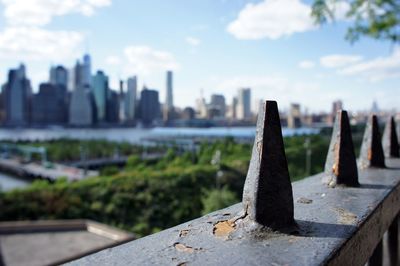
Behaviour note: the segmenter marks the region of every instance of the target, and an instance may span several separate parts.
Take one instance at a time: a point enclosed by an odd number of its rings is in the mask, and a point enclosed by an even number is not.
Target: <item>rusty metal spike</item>
[[[331,187],[338,185],[353,186],[359,186],[358,177],[357,164],[356,159],[349,120],[346,111],[341,110],[337,112],[331,140],[325,165],[325,172],[327,176],[324,180],[324,183]]]
[[[385,160],[381,140],[381,136],[378,123],[377,115],[371,115],[367,123],[361,147],[359,161],[359,165],[361,169],[372,167],[385,168]]]
[[[400,157],[399,150],[399,145],[398,138],[396,130],[396,124],[392,115],[388,120],[386,124],[383,136],[382,143],[384,151],[385,156],[388,157],[396,158]]]
[[[276,101],[267,101],[260,105],[257,123],[256,134],[252,155],[244,187],[243,196],[243,205],[249,219],[263,226],[266,226],[276,230],[287,228],[294,226],[293,196],[292,189],[284,147],[278,108]]]

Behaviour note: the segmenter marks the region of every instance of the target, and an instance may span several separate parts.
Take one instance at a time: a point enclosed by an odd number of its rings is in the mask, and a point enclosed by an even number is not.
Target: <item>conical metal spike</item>
[[[359,165],[361,169],[372,167],[385,168],[385,160],[381,140],[381,136],[379,128],[377,116],[373,114],[368,120],[365,131],[361,147],[359,161]]]
[[[382,143],[384,151],[385,156],[388,157],[396,158],[400,157],[399,150],[399,145],[398,138],[396,130],[396,124],[394,118],[391,116],[388,120],[386,124],[383,136]]]
[[[355,186],[359,186],[358,178],[357,163],[352,138],[350,125],[347,112],[342,110],[337,112],[331,140],[325,165],[325,172],[327,176],[324,180],[324,183],[331,187],[338,185]]]
[[[243,194],[243,201],[244,209],[250,219],[261,225],[276,229],[288,228],[295,225],[293,209],[293,196],[292,189],[284,147],[278,108],[276,101],[267,101],[260,105],[258,117],[255,142],[253,148],[252,155],[245,183]]]

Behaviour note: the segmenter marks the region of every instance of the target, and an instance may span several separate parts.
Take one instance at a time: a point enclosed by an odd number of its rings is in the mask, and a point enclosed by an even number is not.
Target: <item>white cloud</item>
[[[114,65],[114,66],[122,64],[120,63],[122,62],[120,57],[119,56],[111,55],[112,56],[108,56],[105,60],[106,64],[110,65]]]
[[[4,15],[8,24],[13,25],[21,25],[30,26],[34,25],[39,26],[49,24],[54,16],[60,16],[73,13],[81,14],[86,16],[90,16],[94,14],[96,8],[105,7],[111,5],[111,0],[0,0],[4,6]]]
[[[229,24],[226,30],[238,39],[257,39],[268,38],[274,40],[282,37],[289,36],[295,33],[308,31],[315,28],[311,15],[311,7],[298,0],[264,0],[263,2],[256,4],[247,4],[244,9],[240,11],[237,19]]]
[[[329,55],[321,57],[320,60],[320,64],[325,67],[328,68],[338,68],[343,67],[359,62],[363,59],[363,57],[359,55],[348,55],[332,54],[334,55]]]
[[[390,56],[384,57],[380,57],[370,60],[351,65],[339,70],[339,73],[345,75],[362,77],[374,82],[392,78],[400,77],[400,48],[396,48]]]
[[[158,71],[175,70],[179,68],[179,65],[172,53],[156,50],[148,46],[129,46],[124,49],[124,54],[126,61],[124,71],[127,75],[138,74],[147,75]]]
[[[193,46],[197,46],[202,42],[197,38],[188,36],[188,37],[185,38],[185,41],[189,44]]]
[[[70,58],[76,55],[75,53],[77,50],[83,39],[83,35],[81,33],[72,31],[50,31],[35,27],[10,27],[1,32],[0,33],[0,58],[4,59],[27,60],[40,60],[59,61]]]
[[[298,68],[306,69],[310,69],[315,67],[315,62],[314,62],[310,60],[304,60],[300,62],[299,62],[298,66],[300,67]]]

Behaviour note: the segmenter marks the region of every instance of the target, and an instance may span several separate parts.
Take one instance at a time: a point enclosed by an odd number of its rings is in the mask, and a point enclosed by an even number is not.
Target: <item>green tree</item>
[[[348,29],[346,36],[346,39],[353,43],[363,37],[369,37],[382,40],[390,41],[394,43],[400,43],[400,1],[396,0],[314,0],[312,7],[312,14],[317,24],[322,24],[335,19],[335,11],[344,7],[349,7],[345,15],[346,17],[352,24]]]
[[[235,203],[239,202],[235,194],[226,187],[224,187],[224,188],[220,190],[216,189],[208,190],[205,193],[204,197],[201,199],[203,206],[202,214],[204,215],[209,213],[229,206]]]

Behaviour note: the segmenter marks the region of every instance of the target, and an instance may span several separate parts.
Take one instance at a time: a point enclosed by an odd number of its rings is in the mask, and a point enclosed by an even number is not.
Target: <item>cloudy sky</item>
[[[310,1],[289,0],[122,0],[0,0],[0,82],[5,83],[8,69],[24,61],[35,91],[39,82],[48,80],[48,70],[51,64],[62,64],[71,68],[77,58],[87,51],[92,55],[93,70],[103,69],[110,77],[114,90],[119,78],[125,79],[129,76],[137,75],[140,87],[144,84],[160,91],[161,101],[165,99],[165,70],[174,69],[174,88],[175,104],[181,107],[192,105],[202,92],[208,100],[211,93],[224,93],[229,104],[240,86],[251,87],[253,103],[261,99],[276,99],[283,110],[292,102],[298,102],[312,111],[330,110],[332,101],[341,98],[344,102],[345,108],[353,110],[369,109],[374,99],[382,108],[394,108],[398,106],[400,91],[400,48],[390,43],[364,39],[353,45],[344,40],[345,29],[352,21],[346,21],[343,16],[347,8],[346,4],[341,4],[337,9],[337,21],[321,28],[314,25],[310,15]]]

